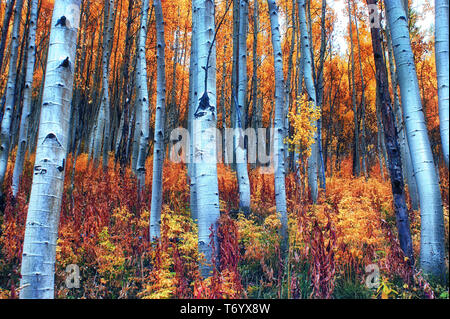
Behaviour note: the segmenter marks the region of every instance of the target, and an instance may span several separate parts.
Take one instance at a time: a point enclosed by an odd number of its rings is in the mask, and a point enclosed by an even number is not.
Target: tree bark
[[[408,27],[401,0],[385,1],[387,15],[391,29],[391,35],[399,81],[403,109],[405,118],[408,142],[410,147],[413,165],[419,192],[421,212],[421,241],[420,264],[425,273],[441,278],[445,278],[444,225],[442,202],[438,179],[436,172],[422,106],[413,54],[410,41]]]
[[[11,1],[7,1],[3,23],[3,24],[0,41],[0,72],[2,72],[3,62],[4,56],[4,52],[6,45],[10,21],[13,11],[15,0],[9,0]]]
[[[26,151],[29,120],[31,112],[33,81],[35,58],[35,44],[37,20],[38,4],[38,0],[31,0],[31,10],[29,23],[30,27],[28,39],[28,46],[26,67],[24,92],[23,97],[23,105],[20,124],[19,140],[16,158],[14,165],[12,184],[12,192],[14,197],[17,195],[19,187],[20,180],[22,173]]]
[[[308,96],[308,100],[312,102],[316,111],[317,109],[316,91],[315,87],[312,66],[314,62],[311,55],[310,44],[310,35],[307,30],[306,21],[305,0],[298,0],[299,18],[301,37],[301,42],[304,72],[303,72],[306,89]],[[311,146],[311,154],[308,160],[308,182],[313,203],[316,203],[318,198],[318,169],[319,161],[318,132],[316,131],[314,135],[314,142]],[[311,124],[317,129],[317,121]]]
[[[23,248],[21,275],[21,284],[20,299],[49,299],[54,298],[54,277],[58,228],[64,181],[66,157],[66,149],[68,145],[69,122],[74,74],[74,67],[76,52],[76,45],[80,11],[80,0],[61,0],[55,2],[51,27],[50,41],[44,90],[33,180],[28,211]]]
[[[376,71],[377,92],[379,99],[385,137],[387,148],[391,186],[394,199],[394,207],[396,215],[398,233],[400,244],[405,256],[409,258],[411,265],[414,265],[414,260],[413,249],[408,212],[406,200],[404,180],[402,174],[402,165],[400,149],[395,122],[395,117],[390,98],[388,77],[385,64],[379,28],[371,27],[372,44]],[[377,5],[378,0],[367,0],[368,5]]]
[[[212,267],[215,257],[210,242],[211,229],[213,233],[213,242],[216,248],[214,253],[218,252],[217,230],[219,215],[219,200],[217,172],[216,127],[216,58],[215,37],[214,0],[194,0],[193,22],[197,23],[196,35],[198,70],[196,74],[198,87],[198,95],[195,101],[196,109],[193,115],[193,159],[195,163],[194,169],[196,188],[196,207],[198,215],[198,242],[199,252],[205,256],[205,264],[200,264],[200,271],[203,277],[211,277]]]
[[[279,20],[279,9],[275,0],[268,0],[268,6],[271,25],[271,34],[273,50],[275,75],[275,103],[274,126],[274,137],[273,141],[274,145],[275,192],[276,208],[278,216],[281,222],[282,250],[284,253],[288,248],[288,221],[286,203],[284,152],[284,120],[283,116],[285,113],[284,109],[285,105],[285,88],[283,70],[283,57],[281,47],[281,40]]]
[[[435,0],[435,45],[436,63],[437,75],[438,91],[439,109],[440,129],[442,144],[443,156],[448,170],[449,166],[449,0]]]
[[[236,158],[236,175],[238,183],[239,193],[239,206],[246,216],[250,211],[250,184],[248,175],[247,160],[247,152],[244,143],[244,134],[246,113],[247,81],[247,45],[248,23],[248,0],[240,0],[239,37],[238,41],[239,49],[238,62],[237,66],[238,70],[236,93],[233,94],[237,97],[237,103],[235,113],[235,127],[234,142]]]
[[[17,0],[14,12],[14,20],[11,38],[11,52],[8,77],[6,91],[5,95],[6,97],[5,107],[1,124],[0,139],[0,198],[3,194],[3,185],[8,163],[11,139],[11,127],[15,101],[17,70],[17,62],[18,56],[20,23],[23,4],[23,0]]]
[[[164,149],[164,133],[166,98],[165,58],[164,22],[162,8],[160,0],[154,0],[155,15],[156,19],[157,39],[157,98],[155,112],[155,127],[154,142],[153,165],[152,196],[150,228],[150,238],[160,238],[161,209],[162,201],[162,191],[163,167],[165,150]]]
[[[357,108],[356,97],[355,67],[354,58],[353,28],[352,25],[352,12],[350,0],[348,0],[349,22],[349,31],[351,47],[351,72],[352,94],[352,101],[354,116],[354,134],[353,157],[353,172],[354,176],[359,177],[360,175],[360,165],[359,142],[359,125]]]

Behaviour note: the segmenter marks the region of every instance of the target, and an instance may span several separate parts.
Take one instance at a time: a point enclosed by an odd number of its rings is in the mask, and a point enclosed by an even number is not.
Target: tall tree
[[[69,123],[73,85],[77,35],[79,24],[81,0],[58,0],[54,5],[49,44],[49,48],[41,114],[33,180],[27,217],[22,257],[20,298],[29,299],[50,299],[54,297],[54,278],[57,236],[63,189],[66,161],[66,150],[68,143]]]
[[[217,174],[216,129],[216,70],[215,25],[214,8],[215,4],[213,0],[193,0],[193,23],[197,24],[196,28],[197,32],[192,36],[197,37],[195,41],[197,53],[198,68],[196,73],[198,88],[198,96],[194,99],[195,105],[195,111],[193,115],[193,153],[196,194],[196,209],[198,217],[198,251],[203,254],[206,262],[201,264],[200,268],[202,276],[207,277],[211,276],[212,264],[214,260],[213,251],[210,241],[211,228],[214,233],[213,240],[216,253],[218,249],[217,232],[217,225],[219,217],[219,198]]]
[[[360,104],[361,108],[361,147],[362,167],[364,174],[366,178],[368,177],[367,164],[367,158],[366,135],[366,99],[364,74],[363,70],[361,49],[359,32],[358,23],[358,19],[355,4],[353,3],[355,10],[354,19],[357,38],[358,56],[359,66],[360,70],[361,90],[361,100]]]
[[[29,120],[31,113],[32,95],[33,83],[34,67],[36,58],[35,57],[35,46],[38,6],[38,0],[31,0],[31,9],[29,22],[30,26],[28,37],[28,46],[26,64],[25,85],[23,95],[23,104],[20,125],[19,140],[16,158],[14,165],[12,184],[12,190],[13,196],[16,196],[18,191],[24,163],[27,143]]]
[[[246,214],[248,214],[250,210],[250,184],[248,175],[247,160],[247,153],[245,148],[243,128],[245,128],[246,110],[245,106],[247,98],[247,46],[248,24],[248,0],[240,0],[240,6],[239,10],[240,14],[239,24],[238,51],[238,61],[237,66],[238,70],[236,92],[234,92],[234,97],[237,97],[236,109],[234,113],[236,117],[234,122],[235,126],[234,142],[236,158],[236,170],[239,192],[239,205],[241,210]]]
[[[400,147],[398,141],[398,137],[395,120],[395,117],[390,98],[388,77],[381,42],[380,29],[372,25],[371,29],[372,43],[376,72],[377,92],[378,94],[388,155],[388,159],[391,184],[394,200],[394,207],[397,219],[397,225],[400,245],[404,253],[410,260],[412,265],[414,263],[413,248],[409,222],[408,209],[406,203],[406,199],[404,182],[402,174],[402,165]],[[369,0],[366,2],[376,8],[378,0]]]
[[[387,17],[389,21],[396,65],[397,69],[400,88],[408,141],[411,151],[411,155],[419,193],[421,218],[421,239],[420,264],[425,273],[441,278],[445,277],[444,224],[442,202],[438,179],[427,131],[422,105],[413,53],[411,47],[407,21],[402,5],[401,0],[390,0],[385,2]]]
[[[110,131],[110,106],[109,83],[110,60],[111,54],[114,25],[114,20],[115,16],[114,11],[114,0],[104,0],[105,6],[102,47],[102,78],[101,82],[102,86],[102,98],[100,104],[99,112],[97,116],[97,120],[95,132],[94,147],[94,156],[93,156],[95,165],[97,165],[102,147],[103,145],[103,160],[102,164],[105,171],[107,169],[108,159]]]
[[[388,20],[386,26],[386,39],[388,51],[389,68],[391,79],[391,84],[393,92],[394,105],[396,117],[397,129],[399,133],[399,141],[401,149],[402,167],[404,171],[403,175],[408,186],[408,190],[410,195],[411,205],[414,210],[419,210],[419,197],[417,187],[416,179],[414,175],[414,171],[412,165],[410,150],[408,143],[401,105],[400,104],[400,98],[398,92],[398,85],[397,74],[394,61],[392,43],[390,35],[390,30]],[[384,139],[382,139],[383,144],[384,146]]]
[[[104,40],[104,44],[102,52],[102,91],[103,93],[102,102],[105,116],[103,138],[103,170],[106,170],[108,167],[110,145],[111,123],[110,125],[111,117],[111,110],[109,88],[110,67],[111,53],[113,43],[114,33],[115,11],[114,4],[114,0],[109,0],[108,9],[108,20],[107,27]]]
[[[23,0],[17,0],[14,10],[14,20],[11,39],[10,59],[8,77],[5,96],[6,98],[5,107],[1,124],[0,139],[0,197],[3,193],[3,185],[7,167],[11,141],[12,121],[16,96],[17,70],[18,69],[17,65],[19,46],[19,39],[20,23],[22,14]]]
[[[448,169],[449,165],[449,88],[450,90],[449,81],[449,0],[435,0],[435,44],[436,64],[437,74],[439,109],[440,129],[444,159]]]
[[[275,104],[274,127],[275,134],[273,139],[274,147],[275,190],[276,210],[281,223],[282,249],[287,249],[288,239],[288,223],[286,203],[285,167],[284,162],[284,124],[285,90],[283,70],[283,56],[281,48],[281,40],[279,20],[279,9],[275,0],[268,0],[268,7],[271,25],[271,34],[274,60],[275,78]]]
[[[354,53],[353,30],[352,13],[351,4],[350,0],[348,0],[349,27],[349,31],[351,48],[350,54],[351,58],[351,75],[352,97],[352,101],[354,117],[354,124],[353,157],[353,174],[358,177],[360,176],[360,169],[359,136],[359,126],[357,105],[356,98],[356,93],[355,70]]]
[[[4,51],[6,46],[7,38],[8,33],[9,29],[10,20],[12,16],[15,0],[9,0],[11,1],[7,1],[3,23],[0,39],[0,72],[2,71],[4,55]]]
[[[160,233],[161,210],[162,200],[162,180],[163,176],[164,148],[164,133],[166,93],[165,64],[165,51],[164,28],[164,22],[162,8],[160,0],[155,0],[154,2],[157,36],[157,98],[155,112],[155,127],[154,142],[153,165],[152,198],[150,228],[150,232],[151,240],[153,237],[160,238]]]
[[[306,89],[308,96],[308,101],[312,101],[315,111],[317,108],[316,91],[314,83],[313,70],[313,59],[311,55],[310,44],[310,35],[308,32],[306,22],[306,5],[304,0],[298,0],[300,30],[301,36],[301,44],[303,60],[303,73]],[[311,154],[308,160],[308,182],[312,199],[315,204],[318,198],[318,168],[319,162],[318,135],[317,130],[314,135],[314,142],[311,147]],[[316,121],[312,124],[317,129],[317,123]]]

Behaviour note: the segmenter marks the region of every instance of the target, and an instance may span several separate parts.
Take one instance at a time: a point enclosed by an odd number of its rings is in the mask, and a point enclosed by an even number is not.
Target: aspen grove
[[[449,298],[449,0],[78,0],[0,0],[0,299],[106,298],[183,299],[338,299],[345,298],[400,299]]]

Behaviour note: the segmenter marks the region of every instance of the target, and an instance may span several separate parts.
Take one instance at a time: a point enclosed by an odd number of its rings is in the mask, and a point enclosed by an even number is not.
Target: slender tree
[[[389,85],[386,65],[385,64],[379,28],[372,25],[371,30],[372,42],[376,73],[377,90],[380,106],[387,149],[391,184],[394,200],[394,205],[397,221],[397,225],[400,245],[404,253],[410,260],[412,265],[414,263],[413,248],[409,222],[408,209],[406,203],[406,199],[404,182],[402,174],[402,165],[400,147],[398,141],[394,112],[392,107],[389,90]],[[376,7],[378,0],[368,0],[367,3]]]
[[[367,158],[366,135],[366,103],[365,82],[364,78],[362,61],[360,40],[358,24],[358,19],[356,11],[356,7],[354,17],[356,33],[357,37],[358,57],[360,71],[361,89],[361,100],[360,104],[361,108],[361,147],[362,167],[364,174],[366,178],[368,177],[367,164]],[[354,2],[353,4],[354,8],[355,6]]]
[[[237,84],[235,96],[237,96],[237,100],[235,114],[235,128],[234,140],[236,159],[236,173],[238,182],[239,194],[239,205],[241,210],[246,214],[248,214],[250,210],[250,184],[248,175],[247,160],[247,153],[245,148],[243,131],[245,124],[246,115],[247,83],[247,45],[248,23],[248,0],[240,0],[240,6],[239,33],[238,44],[239,46]]]
[[[106,32],[104,40],[104,46],[102,52],[102,95],[103,93],[102,101],[105,117],[104,123],[103,142],[103,170],[106,170],[108,167],[109,153],[110,148],[111,118],[111,111],[109,87],[110,67],[111,53],[114,35],[115,10],[114,5],[114,0],[109,0],[108,11],[108,20]]]
[[[411,205],[414,210],[419,210],[419,198],[416,180],[413,169],[410,151],[406,135],[406,131],[404,122],[402,109],[400,103],[400,98],[398,92],[398,83],[393,54],[392,41],[391,41],[389,25],[387,20],[386,27],[386,39],[388,51],[389,68],[390,72],[394,103],[397,127],[397,131],[399,132],[399,141],[401,149],[402,167],[404,171],[403,175],[408,186],[408,190],[410,195]],[[381,141],[384,146],[384,138]]]
[[[160,238],[161,204],[162,206],[162,183],[163,173],[164,151],[164,126],[166,95],[165,62],[165,51],[164,28],[164,24],[162,8],[160,0],[154,0],[157,35],[157,99],[155,113],[155,127],[154,142],[153,165],[152,196],[150,228],[150,233],[151,239],[155,237]]]
[[[28,38],[28,45],[26,67],[25,84],[23,96],[23,104],[21,117],[18,148],[14,167],[12,183],[12,192],[14,197],[16,196],[18,191],[24,163],[27,144],[27,140],[29,123],[29,119],[31,114],[32,94],[35,59],[35,43],[38,6],[38,0],[31,0],[31,9],[29,22],[30,26]]]
[[[277,215],[281,222],[282,248],[284,252],[287,248],[288,232],[288,223],[286,203],[284,152],[285,145],[283,140],[284,136],[284,124],[285,90],[283,70],[283,56],[281,48],[281,40],[279,20],[279,9],[275,0],[268,0],[268,7],[271,25],[271,34],[274,60],[275,78],[275,103],[274,126],[275,133],[273,141],[274,145],[275,193]]]
[[[34,173],[26,224],[22,258],[20,298],[31,299],[50,299],[54,297],[54,279],[56,248],[66,162],[66,149],[68,145],[69,123],[73,85],[77,35],[79,24],[81,0],[57,0],[54,5],[44,89]]]
[[[435,44],[436,64],[437,74],[439,109],[440,129],[444,159],[448,169],[449,165],[449,88],[450,90],[449,81],[449,0],[435,0]]]
[[[401,0],[390,0],[385,2],[387,17],[389,21],[396,65],[397,69],[408,142],[411,150],[411,155],[419,193],[421,217],[421,239],[420,264],[425,273],[441,278],[445,277],[444,242],[444,224],[442,202],[439,185],[428,135],[422,105],[413,53],[411,47],[407,22]]]
[[[8,32],[9,30],[10,19],[11,19],[15,2],[15,0],[9,0],[11,1],[7,1],[3,23],[0,39],[0,72],[2,71],[4,55],[4,51],[6,46]]]
[[[14,10],[14,20],[11,39],[10,59],[8,77],[5,96],[6,98],[5,107],[1,124],[0,139],[0,197],[3,193],[3,184],[7,167],[11,140],[12,122],[16,95],[17,72],[18,68],[17,65],[19,45],[19,36],[21,15],[22,15],[23,0],[17,0]]]
[[[304,0],[298,0],[300,30],[301,36],[301,44],[303,60],[303,73],[306,89],[308,96],[308,100],[312,102],[315,110],[317,109],[316,92],[313,75],[313,59],[311,55],[310,44],[310,35],[307,30],[306,19],[306,11],[305,9],[306,5]],[[318,196],[318,168],[319,162],[318,135],[317,130],[314,135],[314,142],[311,147],[311,154],[308,160],[308,182],[313,202],[316,203]],[[313,122],[313,126],[317,129],[317,122]]]
[[[207,277],[211,276],[212,264],[215,259],[213,255],[213,250],[210,244],[211,229],[214,235],[212,239],[217,251],[218,246],[217,237],[217,226],[219,215],[219,198],[217,174],[216,129],[217,114],[216,109],[216,62],[214,4],[214,0],[193,0],[193,23],[197,23],[195,37],[198,67],[197,72],[193,76],[197,76],[198,94],[194,101],[196,106],[193,115],[193,153],[196,194],[196,209],[198,216],[198,248],[200,253],[204,255],[205,261],[200,267],[202,276]]]
[[[352,97],[352,101],[354,117],[354,134],[353,157],[353,174],[358,177],[360,176],[360,169],[359,136],[359,126],[357,105],[356,98],[356,93],[355,70],[354,53],[353,32],[352,13],[351,4],[350,0],[348,0],[349,27],[349,31],[351,47],[350,55],[351,57],[351,75]]]

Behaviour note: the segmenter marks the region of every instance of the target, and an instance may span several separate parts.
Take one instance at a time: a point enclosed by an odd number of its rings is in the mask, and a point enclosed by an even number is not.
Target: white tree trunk
[[[98,113],[96,123],[93,130],[93,158],[94,166],[97,167],[102,147],[102,143],[105,124],[105,111],[103,102],[102,100]]]
[[[198,58],[198,72],[196,72],[198,87],[198,93],[193,121],[193,153],[197,201],[196,206],[198,214],[198,242],[199,252],[205,256],[206,263],[200,266],[202,276],[207,277],[211,276],[213,257],[212,249],[210,242],[211,226],[214,233],[214,240],[216,254],[218,250],[217,233],[217,225],[219,217],[219,200],[217,172],[216,127],[217,116],[216,101],[216,54],[214,40],[215,29],[214,12],[214,0],[194,0],[193,21],[197,23],[196,39]]]
[[[239,204],[240,210],[247,214],[250,212],[250,186],[247,163],[247,152],[244,143],[244,131],[246,110],[245,106],[247,97],[247,45],[248,23],[248,0],[240,0],[239,38],[238,41],[239,48],[238,75],[238,87],[237,98],[238,102],[237,109],[234,113],[236,117],[235,122],[235,129],[234,140],[236,159],[236,169],[239,191]]]
[[[197,39],[198,27],[197,16],[193,14],[192,19],[191,53],[190,59],[189,80],[189,89],[190,93],[189,98],[188,123],[189,141],[189,152],[188,173],[190,180],[190,201],[191,217],[194,221],[198,221],[197,201],[195,175],[195,167],[194,156],[193,130],[194,114],[197,108],[198,94],[197,76],[198,68],[198,56],[197,49],[198,51]],[[194,12],[195,5],[192,1],[192,12]]]
[[[282,243],[284,249],[287,248],[288,232],[288,223],[286,203],[285,178],[284,153],[284,120],[283,116],[285,113],[283,108],[285,107],[285,91],[283,69],[283,59],[281,47],[281,42],[280,27],[278,19],[278,14],[279,10],[275,0],[268,0],[268,7],[271,24],[271,33],[274,59],[275,79],[275,104],[274,127],[275,132],[274,137],[274,147],[275,191],[276,207],[277,213],[282,225],[281,229]]]
[[[449,165],[449,0],[435,0],[435,9],[436,13],[435,18],[435,43],[436,63],[437,75],[438,89],[439,109],[440,129],[444,159],[448,169]]]
[[[63,190],[70,118],[77,36],[79,25],[81,0],[57,0],[54,5],[49,48],[37,147],[33,181],[26,224],[22,258],[20,298],[31,299],[49,299],[54,297],[54,279],[56,248],[59,219]]]
[[[108,166],[110,143],[110,108],[109,85],[109,79],[110,61],[112,45],[112,40],[114,36],[114,27],[115,15],[114,0],[109,0],[108,13],[108,21],[104,36],[102,55],[102,85],[103,89],[102,90],[103,94],[102,101],[104,112],[104,116],[103,147],[103,170],[106,170]]]
[[[409,146],[406,135],[406,131],[403,118],[403,114],[399,100],[400,98],[398,92],[398,83],[393,54],[392,44],[390,36],[389,23],[386,23],[386,40],[388,48],[388,53],[389,67],[391,79],[394,98],[394,105],[396,116],[397,129],[398,131],[400,148],[402,160],[403,175],[408,186],[408,191],[410,195],[412,209],[417,210],[419,209],[419,198],[416,180],[414,174]],[[384,137],[382,140],[384,144]]]
[[[31,112],[33,81],[35,58],[35,44],[38,6],[38,0],[32,0],[31,5],[30,18],[29,23],[30,23],[28,39],[28,47],[26,65],[25,85],[23,95],[23,105],[20,123],[19,140],[16,158],[14,166],[12,185],[12,191],[14,198],[17,194],[19,189],[20,179],[22,174],[26,150],[27,144],[28,129]]]
[[[161,207],[162,203],[162,194],[163,190],[162,186],[164,155],[165,155],[164,140],[165,111],[166,103],[166,89],[165,66],[165,50],[164,27],[164,21],[161,0],[154,0],[154,5],[156,22],[157,38],[157,96],[155,112],[155,126],[154,143],[153,166],[152,194],[150,228],[150,238],[160,238]]]
[[[303,63],[303,73],[306,89],[309,99],[314,105],[314,109],[317,109],[316,93],[313,76],[313,60],[311,55],[309,34],[306,23],[306,19],[305,0],[298,0],[299,16],[301,39],[301,47]],[[319,160],[318,133],[317,130],[313,137],[315,141],[311,146],[311,154],[308,160],[308,182],[313,203],[316,203],[318,198],[318,168]],[[317,129],[317,121],[311,124]]]
[[[421,213],[421,240],[420,263],[425,273],[439,277],[443,277],[445,272],[444,247],[444,224],[442,202],[438,178],[435,167],[422,106],[413,54],[411,48],[408,28],[401,0],[385,1],[390,27],[396,65],[398,74],[408,142],[410,147],[412,160],[419,193]]]
[[[131,160],[132,170],[135,174],[138,160],[139,152],[140,140],[140,136],[142,121],[141,123],[142,114],[141,110],[137,102],[134,109],[135,122],[133,135],[132,150],[132,156]],[[140,63],[141,62],[137,61],[136,66],[137,69],[141,68],[139,67]]]
[[[20,23],[23,4],[23,0],[17,0],[14,10],[14,20],[11,38],[10,51],[10,57],[9,70],[5,96],[6,96],[5,107],[1,124],[0,139],[0,197],[3,192],[3,184],[7,168],[9,154],[11,134],[11,129],[12,119],[15,101],[15,95],[17,71],[17,62],[18,56]]]
[[[137,91],[137,105],[136,109],[140,114],[141,124],[139,134],[139,148],[136,166],[136,171],[139,187],[139,191],[143,190],[145,186],[145,177],[146,173],[145,164],[147,156],[147,150],[149,139],[149,124],[150,120],[148,91],[147,78],[146,46],[147,36],[147,26],[149,6],[149,0],[143,0],[141,11],[141,18],[137,52],[138,50],[138,66],[136,75]]]

